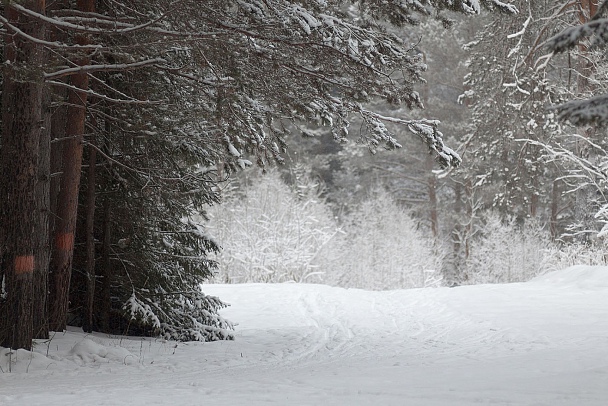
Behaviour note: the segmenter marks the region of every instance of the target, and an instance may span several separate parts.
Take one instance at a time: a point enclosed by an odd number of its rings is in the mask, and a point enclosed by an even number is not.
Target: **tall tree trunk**
[[[90,333],[93,331],[93,316],[95,288],[95,248],[94,235],[95,199],[96,195],[95,191],[96,179],[96,149],[92,144],[89,148],[89,164],[87,174],[86,211],[85,231],[86,235],[86,263],[85,267],[86,285],[86,289],[83,319],[83,331]]]
[[[52,302],[50,308],[50,328],[55,331],[61,331],[66,329],[69,298],[69,292],[74,245],[78,203],[78,193],[80,184],[86,114],[87,94],[83,92],[70,91],[68,97],[68,105],[66,131],[66,139],[63,145],[63,153],[61,183],[58,199],[58,205],[51,271]],[[88,90],[89,80],[87,73],[78,73],[71,76],[71,83],[76,89]],[[85,12],[95,12],[95,2],[91,0],[77,0],[77,10]],[[88,38],[84,35],[77,35],[76,42],[81,45],[89,44]],[[90,63],[90,56],[85,56],[76,63],[82,67]]]
[[[51,158],[50,167],[51,171],[50,188],[50,209],[52,214],[50,224],[50,237],[55,235],[58,206],[58,199],[60,188],[62,169],[63,143],[65,139],[65,124],[67,120],[67,105],[60,105],[53,113],[51,123]],[[67,93],[61,89],[55,92],[56,97],[63,101],[67,98]]]
[[[42,216],[38,214],[43,206],[39,201],[40,196],[38,192],[40,139],[43,128],[43,76],[40,68],[44,63],[42,46],[14,35],[10,32],[5,38],[4,60],[10,62],[4,64],[2,101],[3,107],[2,147],[0,153],[0,168],[2,175],[2,185],[0,189],[1,222],[2,270],[5,294],[0,311],[0,345],[5,347],[31,349],[34,332],[34,278],[43,272],[38,268],[45,265],[37,261],[36,249],[40,247],[40,223]],[[35,38],[44,38],[44,26],[38,22],[17,13],[9,4],[5,4],[5,17],[23,32]],[[42,14],[45,9],[45,0],[28,0],[21,3],[24,7]]]
[[[591,185],[584,185],[577,188],[575,195],[575,220],[582,232],[578,235],[577,239],[581,242],[588,242],[590,235],[596,231],[597,223],[594,216],[598,209],[595,197],[595,188]],[[592,93],[593,85],[589,80],[595,68],[588,57],[589,50],[587,45],[581,42],[578,47],[580,55],[578,65],[578,80],[577,78],[578,93],[582,95]],[[596,14],[598,6],[598,0],[579,0],[579,7],[578,18],[581,25],[587,22]],[[579,141],[577,147],[577,156],[593,161],[595,153],[586,142]],[[588,139],[592,138],[594,134],[593,128],[589,127],[583,127],[578,129],[582,136]]]
[[[46,108],[43,113],[43,129],[40,134],[38,170],[37,199],[40,205],[38,209],[38,227],[37,246],[35,250],[35,260],[38,265],[34,277],[34,297],[38,300],[34,300],[34,338],[45,339],[49,337],[48,320],[48,276],[50,257],[50,175],[51,149],[51,117],[50,110]],[[50,106],[50,97],[49,88],[44,88],[43,103],[45,107]]]
[[[60,188],[62,164],[63,141],[65,141],[65,133],[67,118],[67,90],[63,87],[53,88],[53,94],[55,99],[65,102],[58,105],[52,113],[51,122],[51,164],[50,201],[51,216],[50,220],[50,240],[55,235],[58,201],[58,197]],[[51,41],[62,42],[67,42],[66,35],[55,28],[51,26],[49,29],[49,36]],[[66,9],[69,7],[65,0],[55,1],[48,5],[47,11],[50,12],[61,9]]]
[[[110,331],[111,294],[110,296],[111,286],[111,276],[112,274],[110,258],[111,248],[111,207],[109,199],[106,198],[103,204],[103,234],[101,256],[101,286],[99,292],[99,301],[100,305],[96,312],[99,316],[99,322],[102,331]]]

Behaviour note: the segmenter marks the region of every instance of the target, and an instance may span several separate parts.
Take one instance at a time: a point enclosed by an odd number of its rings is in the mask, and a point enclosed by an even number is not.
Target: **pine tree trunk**
[[[575,196],[575,210],[574,214],[575,220],[579,228],[582,232],[576,237],[580,242],[587,243],[591,234],[596,231],[597,222],[594,215],[597,211],[595,195],[595,186],[587,184],[578,187]],[[580,52],[578,67],[578,76],[577,85],[579,94],[592,93],[593,87],[589,80],[593,73],[594,67],[588,58],[588,54],[589,50],[587,44],[581,42],[578,47]],[[593,15],[597,12],[597,0],[580,0],[580,6],[578,16],[580,24],[588,22]],[[585,142],[578,142],[576,155],[593,161],[595,152]],[[594,134],[593,128],[584,127],[579,129],[580,134],[589,140]]]
[[[50,257],[50,172],[51,150],[51,115],[49,110],[45,108],[43,121],[44,125],[40,135],[38,171],[37,200],[40,204],[38,211],[39,235],[37,239],[38,245],[35,249],[36,272],[34,280],[34,296],[37,300],[34,303],[34,338],[45,339],[49,338],[48,319],[48,276]],[[43,98],[44,106],[50,106],[50,96],[49,89],[45,87]]]
[[[86,236],[86,263],[85,267],[86,283],[86,290],[83,319],[83,331],[90,333],[93,331],[93,316],[95,288],[95,252],[94,233],[95,199],[96,195],[95,191],[96,177],[96,149],[91,145],[89,148],[89,165],[87,173],[86,212],[85,230]]]
[[[63,153],[61,183],[58,199],[57,219],[54,238],[53,257],[51,267],[51,282],[52,300],[50,308],[50,329],[56,331],[61,331],[66,329],[69,298],[69,292],[76,226],[78,203],[78,194],[80,184],[86,114],[87,94],[83,92],[70,91],[68,97],[68,105],[66,131],[66,139],[63,145]],[[77,89],[88,90],[89,79],[87,73],[79,73],[71,76],[71,84]],[[85,12],[94,12],[94,0],[77,0],[77,10]],[[87,36],[79,35],[76,39],[77,44],[84,45],[89,42]],[[85,56],[76,64],[83,66],[90,64],[90,56]]]
[[[101,286],[99,292],[99,306],[96,313],[99,315],[99,322],[102,331],[110,331],[110,326],[111,296],[110,294],[111,284],[111,277],[112,273],[110,259],[111,245],[111,208],[109,200],[106,199],[103,205],[103,235],[101,255]]]
[[[0,345],[5,347],[31,349],[34,332],[34,278],[42,273],[36,251],[42,245],[40,231],[41,215],[36,215],[43,208],[38,191],[40,139],[43,128],[43,82],[42,71],[38,68],[44,64],[42,46],[10,34],[5,37],[4,60],[11,63],[4,63],[2,100],[3,110],[2,148],[0,152],[0,169],[3,176],[0,194],[2,248],[2,273],[4,277],[4,289],[6,294],[0,310]],[[4,10],[7,19],[25,33],[36,38],[44,38],[44,26],[19,14],[6,4]],[[30,0],[21,3],[25,8],[44,14],[45,0]]]
[[[53,112],[51,126],[51,160],[50,165],[51,169],[50,190],[50,209],[52,214],[50,220],[50,238],[55,235],[58,204],[58,198],[60,187],[62,166],[63,144],[65,137],[65,124],[67,120],[67,106],[61,105]],[[55,96],[64,101],[67,96],[64,92],[55,92]]]
[[[61,179],[63,143],[65,139],[65,130],[67,119],[67,108],[66,103],[61,103],[52,111],[51,124],[51,154],[50,207],[51,212],[50,225],[50,232],[49,241],[52,245],[52,238],[55,234],[58,200]],[[49,33],[50,41],[63,42],[67,42],[64,33],[59,32],[56,28],[50,26]],[[67,101],[67,91],[64,87],[53,88],[53,95],[56,100]],[[59,9],[69,8],[64,0],[51,3],[46,9],[50,12]]]

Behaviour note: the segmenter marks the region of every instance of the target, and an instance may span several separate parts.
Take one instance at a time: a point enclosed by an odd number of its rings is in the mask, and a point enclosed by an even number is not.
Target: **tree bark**
[[[42,46],[15,36],[10,33],[5,37],[4,60],[10,62],[4,64],[2,101],[3,107],[2,147],[0,153],[0,170],[3,175],[0,190],[1,220],[2,272],[4,279],[5,298],[0,309],[0,345],[5,347],[31,349],[34,332],[34,278],[40,276],[46,264],[41,263],[36,251],[42,244],[40,235],[43,204],[40,203],[39,184],[39,158],[43,125],[43,76],[40,67],[44,63]],[[18,13],[7,4],[4,9],[6,18],[15,26],[29,35],[38,38],[44,38],[44,26]],[[28,0],[21,3],[24,7],[39,13],[45,13],[45,0]]]
[[[34,338],[45,339],[49,338],[48,319],[48,276],[50,257],[50,173],[51,151],[51,116],[49,108],[50,102],[49,88],[44,87],[43,104],[46,107],[43,112],[43,128],[40,134],[38,170],[37,199],[40,205],[37,211],[39,217],[38,224],[37,246],[35,250],[35,262],[40,265],[36,267],[37,274],[34,275],[34,297],[38,300],[34,300]]]
[[[575,196],[575,220],[582,231],[577,237],[580,242],[587,243],[591,234],[596,231],[597,222],[594,216],[598,209],[595,197],[595,188],[591,185],[583,185],[577,189]],[[587,44],[581,42],[578,47],[579,53],[577,89],[579,94],[592,93],[594,87],[589,78],[593,75],[594,67],[588,58],[589,50]],[[578,19],[581,24],[588,22],[597,12],[598,7],[597,0],[580,0],[579,5]],[[593,160],[595,153],[585,142],[577,142],[577,156]],[[594,134],[593,128],[589,127],[583,127],[578,129],[582,136],[588,139],[592,138]]]
[[[110,296],[111,287],[111,277],[112,273],[110,257],[111,251],[111,208],[109,200],[107,198],[103,204],[103,234],[101,256],[101,286],[99,292],[99,301],[100,305],[97,312],[99,319],[100,326],[102,331],[110,331],[111,294]]]
[[[94,235],[95,199],[96,195],[95,191],[96,177],[96,149],[92,146],[89,147],[89,164],[87,174],[86,211],[85,231],[86,235],[86,263],[85,267],[86,283],[86,289],[83,319],[83,330],[88,333],[93,332],[93,318],[95,287],[95,248]]]
[[[56,226],[54,238],[53,257],[51,266],[52,276],[52,300],[50,310],[50,329],[56,331],[61,331],[66,328],[69,299],[69,291],[71,275],[78,204],[78,195],[80,183],[86,115],[87,93],[70,90],[68,97],[68,105],[66,131],[66,139],[63,145],[62,171],[58,201]],[[71,76],[71,83],[76,89],[88,90],[89,80],[87,73],[78,73]],[[78,11],[95,12],[95,2],[91,0],[77,0],[77,7]],[[81,45],[85,45],[90,42],[85,35],[77,35],[76,42]],[[81,67],[90,64],[90,56],[86,55],[76,63]]]

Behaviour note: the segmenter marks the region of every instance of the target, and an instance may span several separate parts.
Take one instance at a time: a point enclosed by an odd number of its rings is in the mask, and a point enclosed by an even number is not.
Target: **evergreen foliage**
[[[587,21],[583,20],[581,24],[569,27],[558,33],[546,41],[546,48],[555,53],[559,53],[567,51],[577,46],[585,49],[593,49],[605,45],[608,35],[608,18],[602,18],[606,13],[608,6],[605,0],[597,9],[594,15],[588,16]],[[563,121],[567,121],[577,126],[581,126],[589,124],[594,125],[605,126],[608,122],[608,95],[595,95],[585,99],[573,100],[566,102],[554,107],[558,114],[559,119]]]

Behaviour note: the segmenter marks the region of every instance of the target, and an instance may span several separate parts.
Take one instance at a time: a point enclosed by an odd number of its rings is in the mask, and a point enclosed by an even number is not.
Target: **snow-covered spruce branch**
[[[302,66],[293,66],[286,64],[281,64],[280,66],[294,73],[299,74],[306,76],[313,77],[322,81],[340,88],[345,89],[353,90],[353,87],[341,81],[340,82],[322,73],[316,72],[310,69],[308,69]]]
[[[84,140],[84,144],[96,150],[98,154],[99,154],[106,159],[111,162],[119,166],[128,171],[141,174],[142,175],[148,176],[149,174],[148,173],[135,168],[133,168],[119,161],[105,153],[105,152],[94,144]]]
[[[104,80],[103,80],[97,76],[88,74],[89,78],[89,79],[101,85],[102,87],[119,96],[124,100],[128,100],[133,98],[132,97],[123,92],[122,92],[115,87],[110,85]],[[87,107],[90,109],[91,107],[92,106]]]
[[[372,62],[363,54],[359,50],[355,50],[350,43],[346,47],[350,52],[341,49],[333,43],[328,43],[312,40],[302,41],[301,37],[295,36],[271,36],[258,32],[252,30],[248,27],[219,21],[211,21],[209,22],[229,32],[237,33],[249,38],[272,43],[277,43],[291,47],[316,47],[330,50],[346,60],[350,60],[366,68],[371,70],[376,74],[385,78],[390,81],[392,80],[388,74],[374,67]],[[389,51],[391,56],[396,59],[403,59],[409,50],[403,51],[389,45],[391,44],[387,37],[384,41],[377,39],[380,44]],[[378,34],[353,25],[348,25],[348,36],[353,36],[359,32],[367,35],[362,35],[363,38],[369,41],[373,34]],[[389,55],[388,51],[385,56]]]
[[[181,69],[181,67],[173,67],[157,65],[156,68],[167,72],[173,75],[178,76],[197,83],[210,87],[216,87],[223,83],[218,82],[214,82],[208,79],[204,79],[193,74],[185,73]]]
[[[55,72],[43,74],[46,80],[52,79],[56,79],[67,76],[82,73],[88,73],[106,71],[122,71],[139,69],[145,67],[166,62],[167,61],[159,57],[154,59],[147,60],[131,63],[114,64],[92,65],[79,66],[63,69]]]
[[[15,2],[11,2],[10,7],[23,14],[55,27],[73,31],[95,34],[101,34],[111,32],[116,33],[127,28],[109,30],[106,28],[96,28],[75,24],[41,14],[29,9]],[[133,26],[129,24],[131,29]],[[116,23],[122,25],[123,23]]]
[[[552,51],[557,53],[562,52],[577,45],[582,38],[589,37],[593,37],[591,41],[591,46],[601,45],[608,41],[608,21],[607,17],[602,19],[596,19],[580,25],[568,28],[546,41],[546,47]]]
[[[13,25],[4,17],[0,15],[0,21],[7,29],[7,31],[11,31],[15,34],[31,42],[42,45],[46,47],[55,49],[76,50],[99,50],[104,48],[103,46],[98,44],[84,45],[74,44],[76,45],[71,45],[54,41],[48,41],[34,37],[24,32],[17,27]]]
[[[490,0],[492,4],[500,10],[504,12],[515,14],[519,12],[519,11],[515,5],[503,2],[504,1],[496,0]],[[475,0],[464,0],[468,3],[472,3],[471,4],[475,3],[479,3]],[[479,10],[475,12],[479,13]],[[477,8],[479,8],[478,5]]]
[[[162,14],[158,17],[154,19],[139,25],[133,25],[103,18],[75,16],[61,18],[62,21],[66,21],[73,20],[82,24],[83,23],[102,25],[109,25],[112,27],[116,27],[123,26],[123,31],[112,30],[113,32],[128,33],[145,29],[165,19],[170,14],[179,9],[175,6],[184,0],[177,0],[168,6],[169,11]]]
[[[573,100],[557,106],[551,107],[550,109],[557,111],[558,119],[562,121],[567,121],[576,126],[582,126],[588,124],[596,124],[600,126],[605,126],[608,122],[608,95],[600,95],[587,99],[577,100]]]
[[[44,15],[28,9],[14,2],[9,5],[21,13],[43,22],[59,28],[77,32],[93,34],[129,34],[139,30],[147,30],[159,34],[168,36],[194,38],[200,39],[203,38],[209,38],[224,34],[224,32],[181,32],[168,30],[160,27],[152,26],[156,21],[149,21],[139,25],[128,24],[128,23],[115,22],[114,28],[99,28],[70,23],[61,19],[50,17]]]
[[[67,83],[50,80],[46,82],[54,86],[63,87],[75,91],[79,93],[84,93],[90,96],[114,103],[129,104],[144,104],[148,105],[153,104],[161,104],[161,101],[146,100],[130,99],[116,99],[96,92],[92,90],[85,90],[69,84]]]
[[[385,116],[365,109],[360,106],[353,106],[353,110],[357,112],[366,120],[371,120],[377,124],[382,124],[382,122],[389,122],[406,126],[410,132],[418,136],[426,143],[430,150],[436,154],[438,162],[443,168],[460,166],[461,160],[460,155],[443,143],[443,135],[438,129],[439,121],[426,119],[408,120]],[[386,133],[386,129],[379,128],[382,137],[389,137]],[[399,146],[395,141],[395,148]]]
[[[223,29],[227,32],[239,34],[245,37],[270,43],[277,43],[291,47],[317,47],[330,50],[337,53],[339,57],[349,60],[373,70],[376,75],[384,76],[390,81],[389,75],[378,67],[389,64],[397,60],[412,59],[408,54],[413,49],[404,49],[401,40],[394,36],[350,23],[341,19],[322,13],[315,13],[286,2],[280,5],[269,2],[252,4],[239,1],[239,6],[245,9],[257,19],[256,15],[263,18],[263,24],[248,24],[241,21],[237,23],[212,18],[215,12],[212,8],[205,8],[207,14],[201,17],[211,25]],[[294,29],[290,30],[279,35],[268,35],[275,21],[280,25],[293,24]],[[263,52],[264,48],[256,45],[256,51]]]

